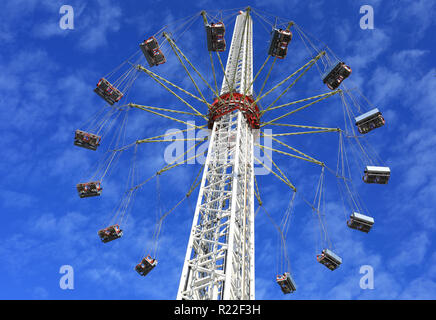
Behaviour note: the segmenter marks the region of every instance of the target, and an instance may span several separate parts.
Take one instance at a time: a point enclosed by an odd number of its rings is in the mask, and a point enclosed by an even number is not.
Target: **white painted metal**
[[[212,300],[251,300],[255,299],[254,284],[254,181],[253,158],[253,132],[242,113],[236,111],[225,115],[215,121],[210,138],[209,147],[187,250],[178,292],[177,299]],[[252,21],[248,10],[237,17],[222,87],[221,94],[230,92],[229,84],[235,83],[235,92],[243,93],[248,85],[247,95],[252,95]]]
[[[254,93],[252,91],[253,63],[253,57],[252,40],[253,36],[252,31],[252,20],[248,12],[246,11],[237,16],[226,66],[225,78],[223,78],[220,95],[221,95],[231,91],[230,88],[232,88],[237,92],[244,94],[245,88],[249,87],[246,94],[250,96]]]

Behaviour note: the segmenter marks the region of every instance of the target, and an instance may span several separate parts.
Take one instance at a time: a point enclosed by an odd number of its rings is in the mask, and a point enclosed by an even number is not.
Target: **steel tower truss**
[[[178,292],[177,299],[212,300],[251,300],[255,298],[254,281],[254,172],[253,161],[254,129],[247,116],[247,110],[251,110],[258,115],[257,109],[252,100],[253,57],[252,42],[252,22],[249,9],[239,14],[236,21],[222,85],[217,111],[214,118],[209,123],[212,130],[210,138],[209,147],[184,264]]]

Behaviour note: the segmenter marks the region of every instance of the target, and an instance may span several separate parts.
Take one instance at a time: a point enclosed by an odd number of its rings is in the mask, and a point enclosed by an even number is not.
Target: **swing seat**
[[[320,255],[317,255],[317,261],[325,266],[332,271],[338,268],[342,262],[342,259],[329,249],[324,249]]]
[[[99,145],[101,140],[101,136],[100,136],[77,129],[75,133],[74,145],[95,151]]]
[[[352,70],[352,69],[343,62],[338,62],[337,64],[333,66],[324,74],[323,79],[323,83],[327,84],[328,88],[332,90],[333,90],[337,89],[342,82],[344,80],[351,74]]]
[[[136,265],[135,269],[141,276],[145,276],[157,265],[157,261],[156,259],[152,259],[150,255],[147,255],[146,257],[142,259],[140,263]]]
[[[284,59],[287,53],[288,45],[292,39],[292,34],[290,30],[276,29],[275,30],[274,28],[272,37],[270,42],[270,46],[268,52],[268,54],[274,57],[276,57],[280,59]]]
[[[122,93],[116,88],[109,83],[105,78],[101,78],[97,84],[97,86],[94,90],[94,93],[95,92],[107,102],[111,105],[112,105],[117,102],[123,97],[123,93]]]
[[[209,51],[216,51],[221,52],[225,51],[226,47],[226,43],[224,38],[225,32],[225,26],[223,22],[217,22],[219,23],[214,23],[206,25],[207,43],[208,52]]]
[[[292,292],[296,291],[296,286],[294,281],[289,272],[286,272],[282,275],[277,275],[276,281],[279,285],[283,293],[285,294],[294,293]]]
[[[363,181],[366,183],[371,184],[388,184],[388,183],[390,176],[390,169],[389,167],[367,166],[364,171]]]
[[[358,128],[358,130],[361,134],[365,134],[371,131],[384,125],[385,124],[385,120],[382,115],[380,111],[376,108],[375,108],[366,113],[363,114],[355,118],[355,123]]]
[[[102,229],[98,231],[98,235],[103,243],[106,243],[117,239],[121,237],[122,237],[123,233],[118,224],[107,227],[108,228]]]
[[[367,233],[370,231],[374,223],[374,219],[371,217],[355,212],[353,212],[350,216],[350,220],[346,221],[349,228],[361,231]]]
[[[94,182],[90,182],[77,184],[77,186],[76,187],[80,198],[92,197],[101,195],[102,189],[100,181],[96,181]]]
[[[156,66],[162,64],[166,62],[166,59],[162,52],[156,39],[152,36],[139,45],[139,46],[143,53],[150,67]]]

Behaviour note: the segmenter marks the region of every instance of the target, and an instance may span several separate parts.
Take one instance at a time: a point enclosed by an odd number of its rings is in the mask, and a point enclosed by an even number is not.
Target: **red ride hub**
[[[213,103],[209,110],[209,117],[208,128],[211,129],[213,128],[213,123],[218,119],[224,115],[234,111],[235,110],[240,110],[245,117],[248,123],[252,129],[260,129],[260,116],[258,107],[250,96],[244,96],[243,94],[234,92],[232,93],[227,93],[220,96],[220,99],[216,99]]]

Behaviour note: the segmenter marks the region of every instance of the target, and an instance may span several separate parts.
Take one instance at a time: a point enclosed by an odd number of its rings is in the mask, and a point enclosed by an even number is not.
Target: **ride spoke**
[[[215,86],[216,90],[217,93],[218,91],[217,80],[216,76],[215,69],[213,61],[213,57],[211,52],[209,52],[209,54],[211,65],[214,81]]]
[[[197,69],[180,49],[177,45],[177,44],[173,42],[173,45],[174,47],[177,51],[191,67],[197,74],[211,91],[214,93],[217,98],[219,98],[219,93],[213,89],[207,81],[203,76]]]
[[[273,92],[285,83],[294,76],[310,65],[311,66],[317,62],[324,54],[325,56],[325,51],[322,51],[322,52],[308,62],[296,71],[290,75],[280,82],[267,92],[263,95],[258,97],[254,103],[256,103],[267,96]]]
[[[180,114],[196,116],[201,116],[195,113],[192,113],[178,110],[165,108],[148,106],[142,105],[136,105],[135,108],[142,109],[140,110],[146,109],[163,111],[168,112]]]
[[[340,130],[341,129],[333,128],[331,129],[321,130],[311,131],[295,132],[285,133],[275,134],[271,134],[271,136],[290,136],[294,135],[311,134],[318,133],[335,132],[339,132]]]
[[[159,80],[159,79],[163,79],[161,80],[164,81],[163,78],[157,75],[151,71],[142,66],[139,65],[136,67],[140,70],[145,72],[169,92],[172,94],[186,105],[196,113],[205,119],[208,119],[190,104],[178,95]],[[175,85],[174,86],[191,96],[195,98],[195,96],[187,91]],[[197,100],[204,101],[200,98],[196,97]],[[170,83],[167,79],[165,82]]]
[[[337,128],[320,127],[316,126],[301,125],[291,124],[274,123],[270,124],[276,126],[281,126],[299,128],[309,129],[326,130],[331,130],[342,131],[341,129]]]
[[[209,109],[210,105],[206,100],[203,94],[195,81],[192,77],[191,74],[182,60],[180,56],[174,46],[175,44],[173,40],[169,36],[165,31],[163,34],[165,38],[166,38],[172,49],[176,55],[179,61],[182,65],[184,69],[191,81],[194,85],[198,92],[202,98],[203,101]]]
[[[261,112],[261,116],[268,111],[270,111],[286,107],[292,105],[297,104],[301,102],[304,102],[319,98],[329,96],[333,94],[331,91],[326,93],[310,97],[294,101],[281,105],[273,107],[271,107]],[[335,92],[334,94],[338,93],[335,91],[334,91]],[[339,91],[341,90],[336,90]]]
[[[315,63],[317,61],[315,61],[304,69],[294,81],[278,96],[263,112],[267,112],[285,93],[289,91],[306,72],[311,69],[311,68]]]
[[[295,193],[297,191],[296,189],[290,181],[278,166],[272,159],[268,154],[268,153],[264,152],[266,153],[264,153],[271,162],[275,168],[279,171],[283,178],[287,181],[289,185],[291,185]],[[255,145],[259,146],[261,145],[257,144]]]
[[[202,128],[200,127],[188,122],[186,122],[182,120],[171,117],[155,111],[153,111],[150,109],[137,104],[129,103],[128,105],[131,107],[137,108],[148,112],[153,114],[158,115],[167,119],[168,119],[194,127],[198,129]]]
[[[289,187],[293,190],[294,190],[292,185],[287,182],[275,172],[270,168],[267,166],[255,156],[254,155],[254,159],[260,164],[267,170],[275,176]]]
[[[293,154],[291,154],[275,149],[266,146],[262,146],[261,148],[265,148],[274,151],[297,158],[318,164],[318,165],[325,166],[324,162],[319,161],[300,151],[294,148],[275,138],[270,135],[262,133],[262,136],[266,137],[270,137],[273,140],[287,148],[301,155],[302,157],[297,156]]]
[[[265,122],[260,126],[262,127],[266,125],[269,125],[275,122],[292,114],[302,110],[311,106],[332,96],[340,91],[339,90],[331,93],[331,95],[327,95],[323,97],[305,105],[301,107],[289,112],[270,121],[266,122]]]

